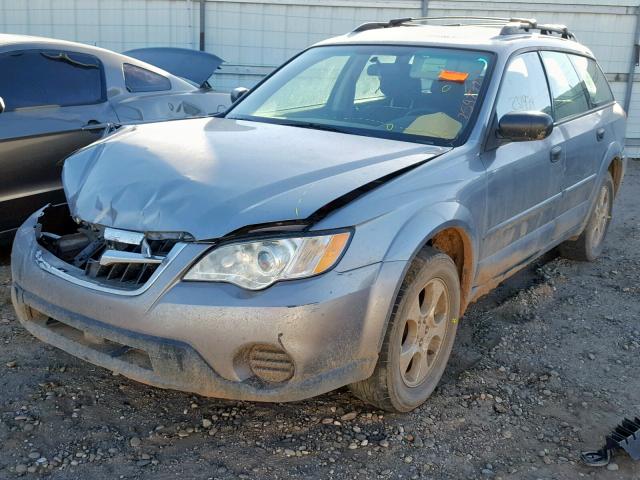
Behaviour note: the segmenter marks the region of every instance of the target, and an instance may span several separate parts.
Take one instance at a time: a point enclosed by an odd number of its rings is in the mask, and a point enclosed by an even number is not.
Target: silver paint
[[[512,54],[537,47],[591,53],[578,43],[530,34],[500,40],[491,29],[442,30],[430,37],[417,27],[366,31],[333,39],[322,43],[403,43],[480,48],[497,53],[494,73],[472,133],[465,145],[452,149],[292,127],[213,118],[132,127],[77,153],[65,164],[65,190],[74,215],[89,223],[142,232],[188,232],[200,241],[187,243],[138,296],[122,296],[79,284],[35,262],[34,258],[53,263],[57,260],[37,244],[33,233],[36,217],[31,217],[17,233],[12,256],[14,301],[21,319],[35,335],[82,356],[86,354],[43,333],[27,321],[25,307],[31,303],[92,329],[95,320],[103,331],[152,336],[189,345],[207,364],[213,372],[200,382],[189,378],[181,382],[131,373],[134,378],[160,386],[237,399],[278,401],[302,399],[370,376],[375,365],[395,296],[414,255],[440,230],[454,226],[469,238],[471,258],[467,273],[472,279],[468,302],[527,262],[582,230],[611,161],[618,158],[624,174],[624,111],[615,103],[555,126],[549,139],[484,148],[492,132],[492,111],[503,70]],[[333,270],[311,278],[277,283],[263,291],[251,292],[229,284],[182,281],[183,274],[220,239],[232,241],[230,233],[251,225],[261,225],[274,235],[295,234],[291,228],[319,231],[351,227],[354,233],[347,251]],[[242,353],[257,342],[283,347],[295,363],[295,376],[283,385],[260,386],[242,366]],[[316,218],[313,214],[337,198],[405,167],[414,167]],[[555,142],[574,142],[576,151],[591,156],[583,169],[570,154],[551,165],[548,152]],[[608,131],[603,144],[596,147],[594,130],[600,124]],[[279,222],[299,222],[278,234]],[[100,358],[92,360],[111,369],[116,365]]]

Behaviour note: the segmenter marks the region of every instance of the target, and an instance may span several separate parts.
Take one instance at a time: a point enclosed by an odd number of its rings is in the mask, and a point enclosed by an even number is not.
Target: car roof
[[[406,23],[395,26],[390,25],[386,26],[367,28],[360,31],[357,29],[352,32],[325,40],[314,45],[363,44],[397,44],[468,48],[509,54],[510,52],[524,48],[541,48],[569,50],[578,53],[593,56],[589,49],[573,39],[560,37],[556,35],[544,34],[533,31],[527,32],[521,30],[514,33],[502,33],[503,25],[431,25]]]
[[[53,48],[68,49],[76,52],[90,54],[94,55],[102,61],[107,61],[119,63],[130,63],[162,75],[166,77],[170,77],[176,86],[180,86],[193,88],[194,87],[191,83],[156,66],[129,56],[110,50],[91,45],[75,42],[51,38],[16,34],[4,34],[0,33],[0,53],[8,51],[24,49],[44,49]]]
[[[57,39],[51,38],[17,34],[6,34],[0,33],[0,50],[4,47],[30,48],[65,47],[88,52],[92,51],[110,55],[118,55],[117,53],[109,50],[86,44]]]

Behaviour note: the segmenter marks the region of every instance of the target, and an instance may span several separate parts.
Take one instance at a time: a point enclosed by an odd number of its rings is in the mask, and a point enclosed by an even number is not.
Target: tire
[[[597,193],[595,203],[590,214],[586,227],[576,241],[566,241],[559,246],[560,253],[563,257],[579,261],[594,261],[602,252],[606,235],[611,219],[614,196],[614,187],[613,180],[609,172],[605,178]]]
[[[460,309],[460,283],[456,266],[450,257],[430,247],[425,247],[412,263],[404,279],[396,300],[376,366],[371,377],[348,386],[353,394],[362,400],[384,410],[395,412],[409,412],[425,402],[435,389],[443,373],[452,349],[457,329],[457,319]],[[434,314],[425,316],[425,310]]]

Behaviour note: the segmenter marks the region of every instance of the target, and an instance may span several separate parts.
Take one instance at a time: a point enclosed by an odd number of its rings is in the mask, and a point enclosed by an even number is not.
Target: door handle
[[[109,122],[101,123],[94,120],[90,120],[86,125],[82,127],[82,130],[85,131],[104,130],[104,136],[109,134],[120,126],[119,124]]]
[[[598,128],[596,131],[596,137],[597,141],[600,141],[604,138],[605,134],[605,129],[603,128]]]
[[[562,147],[558,145],[553,147],[552,148],[550,152],[550,161],[554,163],[560,160],[562,156]]]
[[[99,122],[95,120],[91,120],[81,128],[83,129],[81,130],[90,131],[94,130],[105,129],[111,127],[112,124],[107,122]]]

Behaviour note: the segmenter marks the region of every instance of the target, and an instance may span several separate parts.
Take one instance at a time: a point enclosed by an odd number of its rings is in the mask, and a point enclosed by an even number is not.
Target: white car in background
[[[2,180],[0,187],[0,240],[11,237],[16,228],[34,211],[48,203],[60,203],[65,201],[60,178],[63,161],[70,154],[102,137],[116,126],[204,116],[223,111],[231,104],[229,95],[213,91],[208,81],[224,60],[209,53],[177,48],[154,48],[133,50],[124,55],[92,46],[47,38],[0,34],[0,166]]]

